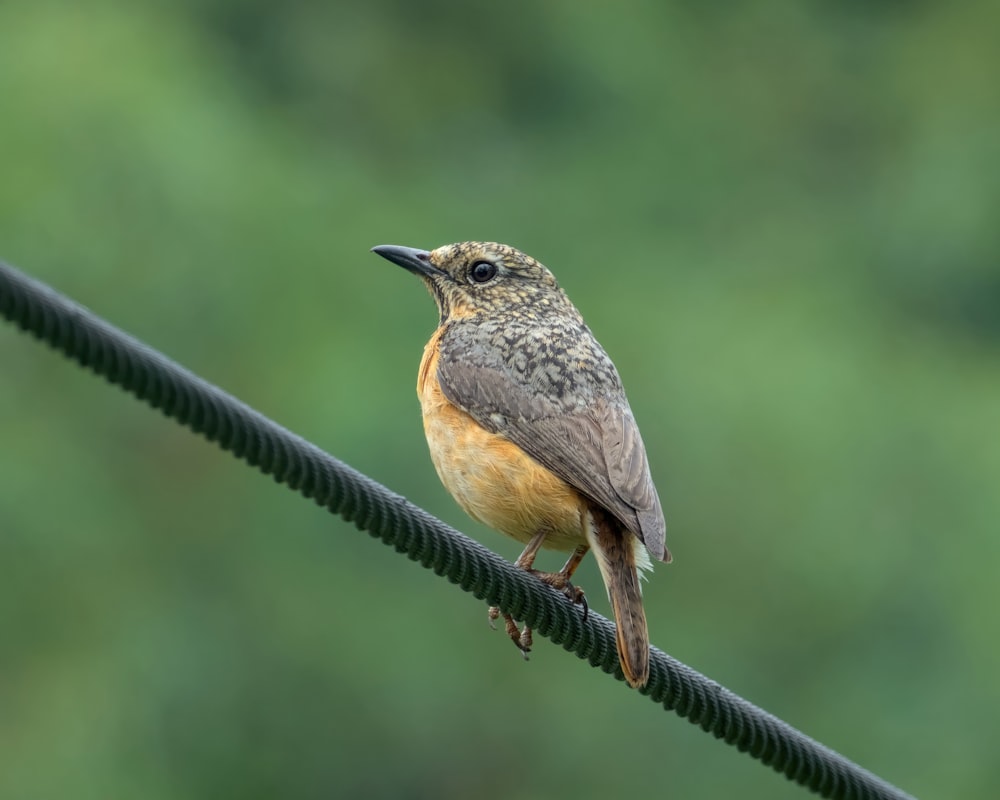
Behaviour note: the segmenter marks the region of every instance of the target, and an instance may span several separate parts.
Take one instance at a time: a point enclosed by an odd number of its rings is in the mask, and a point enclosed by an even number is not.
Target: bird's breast
[[[419,370],[417,389],[421,405],[425,432],[432,460],[443,484],[465,511],[476,520],[521,542],[526,542],[542,529],[549,531],[543,546],[559,550],[570,550],[586,542],[584,524],[587,502],[575,489],[529,456],[519,447],[500,434],[488,432],[470,414],[454,405],[444,396],[437,378],[439,330],[427,345]]]

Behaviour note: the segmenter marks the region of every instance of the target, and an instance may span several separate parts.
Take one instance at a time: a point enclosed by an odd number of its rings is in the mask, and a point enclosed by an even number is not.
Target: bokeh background
[[[467,520],[440,487],[425,451],[413,383],[422,347],[437,317],[417,280],[367,252],[379,242],[429,247],[466,238],[508,241],[549,264],[617,362],[644,434],[677,562],[656,572],[645,590],[654,643],[910,792],[927,797],[992,798],[1000,780],[998,586],[1000,567],[1000,57],[997,7],[989,2],[765,3],[351,3],[107,0],[82,4],[13,0],[0,4],[0,254],[510,558],[519,547]],[[97,798],[562,797],[797,798],[803,790],[542,640],[524,664],[476,601],[4,325],[0,329],[0,796]],[[595,607],[608,613],[595,567],[579,573]]]

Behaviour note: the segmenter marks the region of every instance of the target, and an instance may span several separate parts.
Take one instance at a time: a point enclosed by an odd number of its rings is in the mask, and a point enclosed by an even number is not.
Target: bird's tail
[[[592,509],[587,530],[588,543],[593,551],[606,586],[615,617],[618,655],[626,681],[634,688],[641,688],[649,679],[649,636],[642,602],[635,547],[643,547],[640,541],[603,510]]]

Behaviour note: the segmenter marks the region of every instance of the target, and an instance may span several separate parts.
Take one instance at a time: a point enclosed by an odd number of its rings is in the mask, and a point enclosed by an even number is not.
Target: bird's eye
[[[469,274],[471,280],[476,283],[485,283],[493,279],[496,275],[498,270],[496,265],[487,261],[478,261],[472,265]]]

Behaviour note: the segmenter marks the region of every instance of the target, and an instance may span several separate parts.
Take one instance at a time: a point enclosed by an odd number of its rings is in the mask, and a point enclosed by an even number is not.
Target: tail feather
[[[594,553],[608,592],[616,622],[616,641],[619,658],[626,681],[634,688],[640,688],[647,683],[649,676],[649,637],[642,601],[635,544],[640,544],[634,535],[621,527],[619,523],[602,510],[592,509],[586,536]]]

